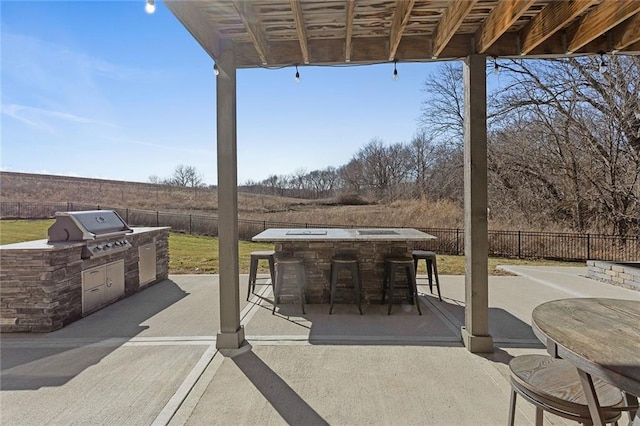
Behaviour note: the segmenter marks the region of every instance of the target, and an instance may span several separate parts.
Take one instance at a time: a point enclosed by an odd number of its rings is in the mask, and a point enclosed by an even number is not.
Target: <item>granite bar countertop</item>
[[[394,241],[421,241],[425,240],[436,239],[435,236],[422,232],[412,228],[372,228],[342,229],[322,228],[312,229],[280,228],[270,228],[253,237],[252,240],[258,242],[284,242],[307,241],[355,241],[359,242]]]

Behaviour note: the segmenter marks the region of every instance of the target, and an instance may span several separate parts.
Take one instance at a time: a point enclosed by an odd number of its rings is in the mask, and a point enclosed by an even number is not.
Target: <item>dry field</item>
[[[179,188],[156,184],[6,172],[0,172],[0,199],[6,202],[65,202],[166,212],[217,213],[217,192],[215,188]],[[305,200],[283,197],[245,193],[240,192],[238,196],[240,218],[275,222],[371,226],[462,228],[463,217],[462,210],[449,202],[432,203],[427,200],[413,200],[399,201],[389,204],[376,204],[353,206],[336,205],[330,200]]]

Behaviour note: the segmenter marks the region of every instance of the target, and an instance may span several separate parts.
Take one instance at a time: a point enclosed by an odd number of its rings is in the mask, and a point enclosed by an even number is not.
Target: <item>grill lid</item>
[[[105,238],[123,235],[128,232],[133,232],[115,210],[94,210],[92,211],[62,212],[56,212],[56,221],[48,230],[49,242],[76,241],[93,240],[97,238]]]

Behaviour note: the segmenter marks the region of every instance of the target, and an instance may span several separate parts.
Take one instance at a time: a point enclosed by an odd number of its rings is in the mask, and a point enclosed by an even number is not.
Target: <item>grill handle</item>
[[[98,237],[102,239],[103,238],[107,238],[119,236],[122,236],[123,231],[118,231],[118,232],[99,234],[92,234],[94,240]],[[134,231],[132,230],[130,230],[125,232],[130,233]]]

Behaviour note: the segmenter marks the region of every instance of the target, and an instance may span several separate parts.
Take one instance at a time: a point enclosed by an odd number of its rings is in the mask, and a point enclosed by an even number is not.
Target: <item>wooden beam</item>
[[[251,1],[235,0],[233,4],[239,16],[242,21],[263,65],[268,64],[268,55],[267,57],[268,48],[265,34],[260,26],[260,23],[254,10]]]
[[[163,2],[201,46],[210,57],[215,60],[220,56],[221,51],[219,34],[215,31],[213,27],[206,19],[206,14],[199,11],[197,7],[203,3],[196,1],[164,0]]]
[[[577,51],[582,47],[640,11],[640,0],[605,0],[597,6],[570,28],[567,32],[567,53],[572,53]]]
[[[553,1],[546,6],[543,10],[527,23],[520,33],[521,54],[526,55],[563,27],[573,20],[596,2],[598,0],[576,0],[572,1]]]
[[[620,51],[628,46],[640,41],[640,13],[638,13],[618,26],[611,31],[612,48],[614,52]]]
[[[467,0],[463,1],[457,1],[451,2],[449,8],[445,10],[433,33],[432,38],[433,42],[432,47],[432,56],[435,60],[442,52],[448,43],[478,0]]]
[[[503,35],[529,8],[536,0],[501,0],[498,4],[492,11],[476,32],[475,36],[476,48],[476,53],[485,53],[487,49]]]
[[[389,59],[390,61],[395,59],[396,52],[402,38],[402,36],[409,20],[415,1],[416,0],[397,0],[392,20],[392,23],[390,31],[389,48]]]
[[[297,34],[302,54],[303,63],[308,64],[309,62],[309,51],[305,24],[299,0],[290,0],[290,2],[296,26]]]
[[[356,3],[356,0],[347,0],[347,13],[346,24],[345,47],[345,62],[350,62],[351,58],[352,39],[353,25],[354,15]]]

